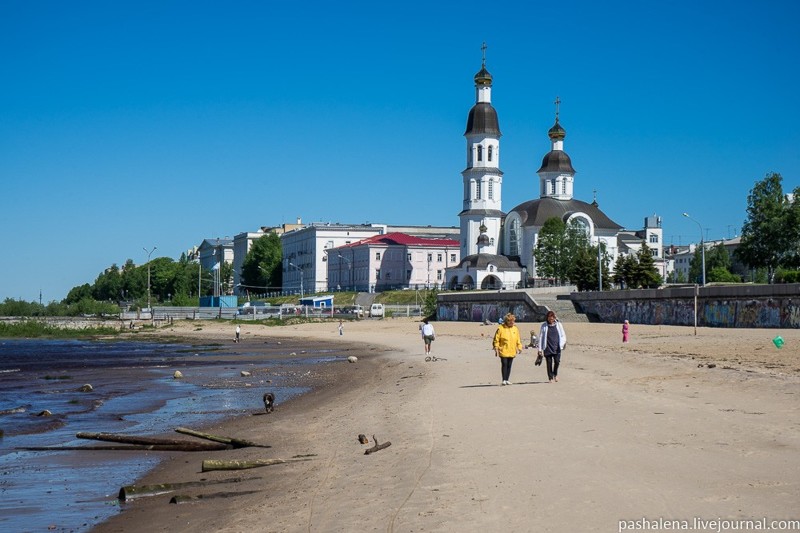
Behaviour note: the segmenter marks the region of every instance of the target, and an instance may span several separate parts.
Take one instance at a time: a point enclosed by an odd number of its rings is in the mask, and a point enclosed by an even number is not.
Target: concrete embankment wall
[[[577,311],[586,314],[591,321],[620,323],[626,319],[632,323],[659,325],[694,325],[695,315],[695,295],[697,291],[697,325],[711,327],[768,328],[800,328],[800,284],[780,284],[776,285],[757,285],[709,286],[697,289],[690,287],[642,290],[572,293],[571,297]]]
[[[459,292],[439,294],[437,302],[437,320],[450,321],[463,321],[482,322],[487,321],[495,323],[507,313],[512,312],[520,322],[536,322],[543,321],[547,312],[547,307],[540,305],[525,291],[475,291],[473,292]]]

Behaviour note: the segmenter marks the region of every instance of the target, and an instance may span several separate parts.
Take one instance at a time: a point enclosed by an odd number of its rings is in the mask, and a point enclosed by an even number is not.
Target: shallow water
[[[261,396],[266,389],[275,393],[277,405],[309,390],[310,376],[318,365],[347,358],[343,355],[296,345],[259,346],[258,353],[229,354],[218,346],[196,346],[142,342],[98,342],[67,340],[0,340],[0,429],[5,433],[0,440],[0,531],[84,531],[119,511],[117,496],[120,487],[133,483],[170,452],[92,451],[24,451],[16,448],[50,446],[96,446],[104,443],[74,437],[79,432],[101,432],[151,436],[163,434],[181,437],[173,432],[176,426],[200,427],[226,418],[263,411]],[[83,384],[92,384],[92,392],[80,392]],[[173,379],[174,370],[182,371],[184,379]],[[52,416],[36,416],[46,409]],[[241,377],[241,370],[251,372],[251,376]]]

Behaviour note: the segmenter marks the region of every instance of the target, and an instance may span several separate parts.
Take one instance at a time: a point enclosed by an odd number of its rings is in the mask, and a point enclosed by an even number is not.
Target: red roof
[[[373,244],[396,245],[412,246],[433,247],[460,247],[460,242],[450,239],[434,239],[418,237],[398,232],[388,233],[389,234],[378,235],[339,247],[342,248]]]

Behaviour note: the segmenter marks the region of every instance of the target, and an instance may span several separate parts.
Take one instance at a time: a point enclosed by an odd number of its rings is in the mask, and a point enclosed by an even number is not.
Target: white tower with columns
[[[463,179],[463,207],[459,214],[461,235],[461,258],[478,253],[498,254],[501,225],[504,215],[502,211],[502,173],[499,167],[499,139],[501,135],[496,111],[491,103],[492,76],[485,68],[485,53],[486,47],[485,42],[482,47],[483,55],[481,70],[474,77],[476,92],[476,102],[469,112],[467,126],[464,136],[467,142],[467,167],[462,173]]]

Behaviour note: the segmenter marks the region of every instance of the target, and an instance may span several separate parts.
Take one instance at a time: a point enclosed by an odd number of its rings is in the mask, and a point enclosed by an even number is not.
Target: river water
[[[173,429],[178,426],[197,428],[225,419],[264,411],[261,397],[267,389],[276,395],[276,405],[311,389],[315,369],[326,363],[346,359],[345,355],[308,346],[274,343],[249,353],[239,345],[235,354],[218,345],[161,344],[152,342],[0,339],[0,474],[0,530],[12,532],[59,531],[85,531],[119,511],[118,490],[136,481],[170,452],[92,451],[27,451],[19,448],[113,444],[75,438],[77,432],[98,432],[181,438]],[[185,376],[181,379],[173,378],[176,369]],[[81,390],[87,383],[92,389],[87,392]]]

